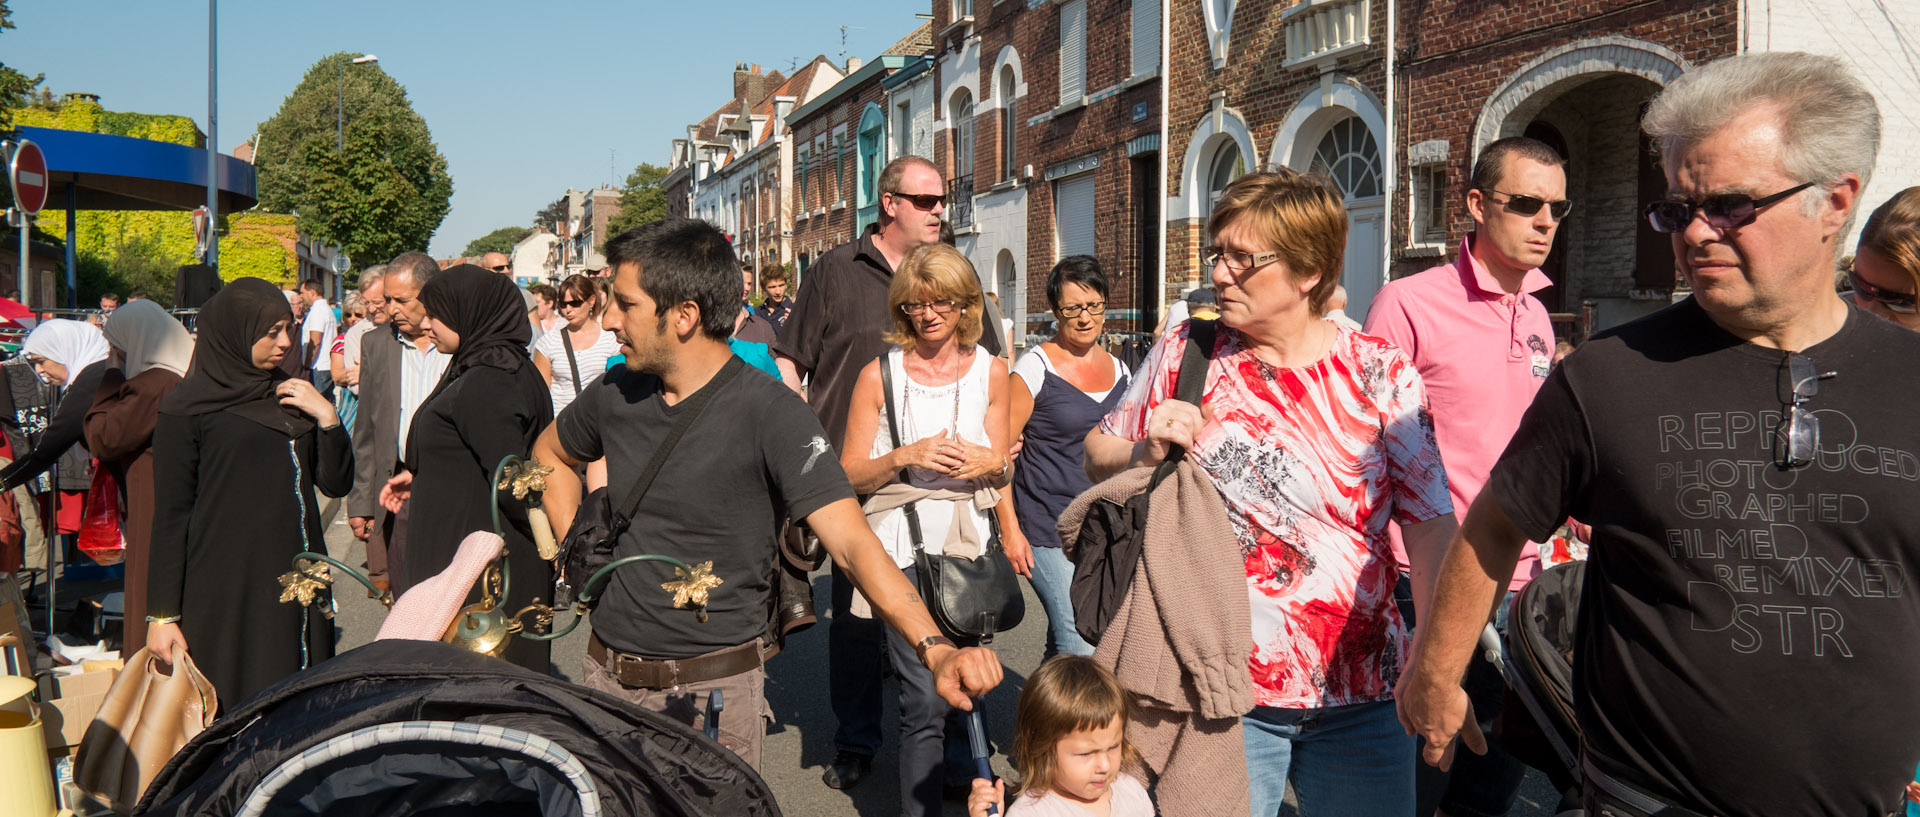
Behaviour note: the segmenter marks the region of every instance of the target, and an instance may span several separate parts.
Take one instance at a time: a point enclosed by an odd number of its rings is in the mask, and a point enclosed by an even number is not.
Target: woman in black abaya
[[[352,486],[351,443],[332,406],[309,382],[290,379],[277,368],[293,346],[294,317],[281,290],[262,279],[242,277],[221,289],[200,311],[198,337],[188,375],[161,403],[153,437],[154,511],[148,584],[148,649],[165,662],[186,650],[228,708],[286,676],[333,656],[334,623],[321,614],[332,602],[324,589],[311,607],[281,602],[280,576],[292,569],[291,561],[300,551],[326,552],[314,488],[331,497],[344,496]]]
[[[526,351],[531,333],[521,293],[510,278],[472,265],[460,265],[435,275],[419,294],[429,317],[423,324],[438,349],[452,356],[444,375],[413,417],[404,457],[406,470],[390,480],[381,500],[392,511],[411,493],[407,558],[392,580],[397,595],[447,568],[467,534],[493,528],[490,485],[494,467],[508,454],[526,457],[536,436],[553,420],[548,388]],[[508,496],[501,506],[511,584],[503,607],[510,616],[536,597],[551,601],[552,567],[535,550],[525,504]],[[543,674],[549,670],[550,651],[548,642],[511,638],[503,658]]]

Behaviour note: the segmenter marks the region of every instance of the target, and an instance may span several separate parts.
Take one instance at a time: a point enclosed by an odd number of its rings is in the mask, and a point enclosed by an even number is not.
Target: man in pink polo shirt
[[[1470,507],[1551,367],[1555,336],[1546,309],[1533,293],[1552,284],[1539,267],[1547,257],[1559,224],[1569,211],[1563,159],[1548,145],[1524,136],[1497,140],[1486,147],[1476,163],[1465,201],[1476,227],[1462,242],[1456,261],[1386,284],[1371,307],[1363,331],[1395,343],[1413,359],[1428,392],[1439,447],[1455,508]],[[1486,756],[1457,752],[1451,775],[1421,763],[1417,787],[1418,817],[1436,813],[1458,817],[1498,817],[1510,809],[1525,767],[1492,746]],[[1484,729],[1500,711],[1502,683],[1496,666],[1477,658],[1469,673],[1467,687]],[[1518,590],[1541,570],[1537,550],[1529,547],[1517,565],[1508,591]],[[1402,614],[1414,625],[1412,584],[1403,581]],[[1396,528],[1392,543],[1404,575],[1410,567]],[[1502,603],[1496,623],[1504,633],[1506,605]]]

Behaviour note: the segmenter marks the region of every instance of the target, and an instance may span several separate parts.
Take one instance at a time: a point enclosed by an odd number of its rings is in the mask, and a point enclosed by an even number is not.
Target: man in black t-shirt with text
[[[659,586],[675,575],[656,562],[627,566],[614,573],[594,613],[584,683],[697,726],[708,691],[722,689],[726,707],[718,725],[722,743],[758,768],[766,711],[763,661],[779,535],[786,519],[804,521],[884,620],[917,647],[947,702],[961,709],[998,684],[1002,671],[991,650],[958,648],[941,635],[922,601],[874,536],[813,412],[782,384],[751,368],[722,371],[734,357],[727,343],[739,306],[739,269],[723,233],[705,222],[668,218],[632,230],[607,242],[612,301],[601,323],[619,338],[627,362],[590,385],[535,442],[534,458],[555,466],[542,501],[558,535],[570,527],[582,498],[573,467],[606,457],[610,495],[617,504],[627,494],[691,397],[713,388],[702,412],[674,444],[616,547],[616,557],[655,552],[693,564],[710,561],[721,582],[709,591],[709,621],[700,623]]]
[[[1404,725],[1424,740],[1427,760],[1445,766],[1456,734],[1477,750],[1483,743],[1459,680],[1496,596],[1525,540],[1543,540],[1569,515],[1593,524],[1594,536],[1576,632],[1574,691],[1588,814],[1639,817],[1671,806],[1718,817],[1817,815],[1876,817],[1897,809],[1920,755],[1920,594],[1915,591],[1920,539],[1920,426],[1909,415],[1920,398],[1920,337],[1840,301],[1831,280],[1879,145],[1879,114],[1871,94],[1834,58],[1778,51],[1735,57],[1689,71],[1654,98],[1642,124],[1661,152],[1669,193],[1645,209],[1651,228],[1670,234],[1679,268],[1694,293],[1688,301],[1592,338],[1550,375],[1472,508],[1441,568],[1431,616],[1424,612],[1413,664],[1396,690]]]

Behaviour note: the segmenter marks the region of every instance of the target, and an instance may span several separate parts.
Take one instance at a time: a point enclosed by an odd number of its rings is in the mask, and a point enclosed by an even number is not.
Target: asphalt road
[[[790,638],[785,650],[769,662],[767,693],[773,716],[763,750],[763,775],[773,789],[784,813],[796,817],[835,815],[889,817],[898,813],[897,774],[891,738],[876,760],[870,775],[850,791],[836,791],[821,784],[820,775],[832,758],[834,720],[826,700],[826,622],[829,580],[824,570],[813,577],[817,609],[823,612],[822,624]],[[1005,667],[1005,682],[986,699],[986,719],[995,745],[1003,752],[1011,746],[1013,708],[1020,686],[1040,662],[1044,646],[1039,603],[1028,590],[1029,620],[1013,632],[1002,635],[995,644]],[[340,583],[340,647],[343,651],[371,641],[383,617],[384,609],[349,581]],[[1512,814],[1516,817],[1549,817],[1558,798],[1542,774],[1531,770]],[[337,503],[329,502],[323,512],[332,519],[326,538],[331,555],[350,565],[362,565],[365,551],[336,512]],[[554,644],[552,672],[558,676],[577,680],[586,648],[586,626]],[[883,735],[896,735],[895,687],[890,680],[885,689]],[[1009,774],[1004,754],[996,754],[993,763],[998,774]],[[961,804],[948,804],[947,817],[964,816]]]

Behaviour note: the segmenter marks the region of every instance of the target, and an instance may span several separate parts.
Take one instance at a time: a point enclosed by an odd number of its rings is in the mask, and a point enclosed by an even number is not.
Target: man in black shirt
[[[882,336],[893,329],[886,298],[895,267],[914,248],[940,240],[945,201],[943,177],[928,159],[910,155],[890,161],[879,177],[881,201],[877,226],[855,240],[822,254],[808,272],[773,350],[786,382],[797,390],[806,378],[808,399],[836,452],[841,448],[854,386],[862,369],[890,347]],[[881,745],[881,677],[885,651],[885,636],[877,621],[848,614],[853,588],[838,565],[833,569],[833,616],[829,631],[830,696],[838,725],[835,737],[836,757],[822,778],[832,788],[849,788],[863,776]],[[994,355],[1001,354],[996,332],[983,333],[980,345]]]
[[[826,551],[933,671],[945,700],[962,709],[1000,682],[1000,665],[989,649],[958,649],[938,631],[921,599],[874,537],[817,419],[785,386],[755,371],[721,372],[734,357],[727,343],[738,309],[738,269],[722,232],[705,222],[668,218],[632,230],[608,242],[612,302],[601,322],[621,340],[627,364],[589,386],[534,443],[534,458],[556,467],[542,500],[558,535],[570,527],[582,495],[572,467],[606,457],[612,498],[621,503],[691,396],[715,388],[702,413],[672,448],[617,547],[616,556],[661,553],[695,564],[710,561],[721,582],[710,590],[707,622],[700,623],[659,586],[674,578],[671,570],[648,562],[617,571],[595,610],[584,683],[695,724],[709,690],[725,691],[720,740],[757,767],[764,728],[764,653],[779,535],[786,519],[802,520],[816,533]]]
[[[1661,150],[1670,194],[1646,209],[1652,227],[1669,234],[1693,298],[1590,340],[1549,376],[1442,563],[1431,616],[1423,611],[1414,664],[1398,687],[1402,722],[1426,742],[1426,758],[1445,767],[1457,732],[1476,750],[1483,744],[1459,681],[1491,605],[1526,539],[1542,540],[1570,515],[1592,524],[1594,537],[1578,622],[1574,689],[1589,814],[1640,815],[1673,805],[1710,815],[1884,815],[1895,808],[1919,758],[1920,596],[1916,592],[1920,427],[1910,416],[1920,396],[1920,338],[1838,299],[1831,278],[1880,142],[1874,99],[1837,58],[1780,52],[1739,56],[1693,70],[1668,86],[1651,104],[1642,124]]]
[[[772,325],[777,334],[792,310],[792,301],[788,298],[789,274],[784,265],[768,264],[761,267],[760,276],[761,287],[765,294],[765,299],[756,311]]]

